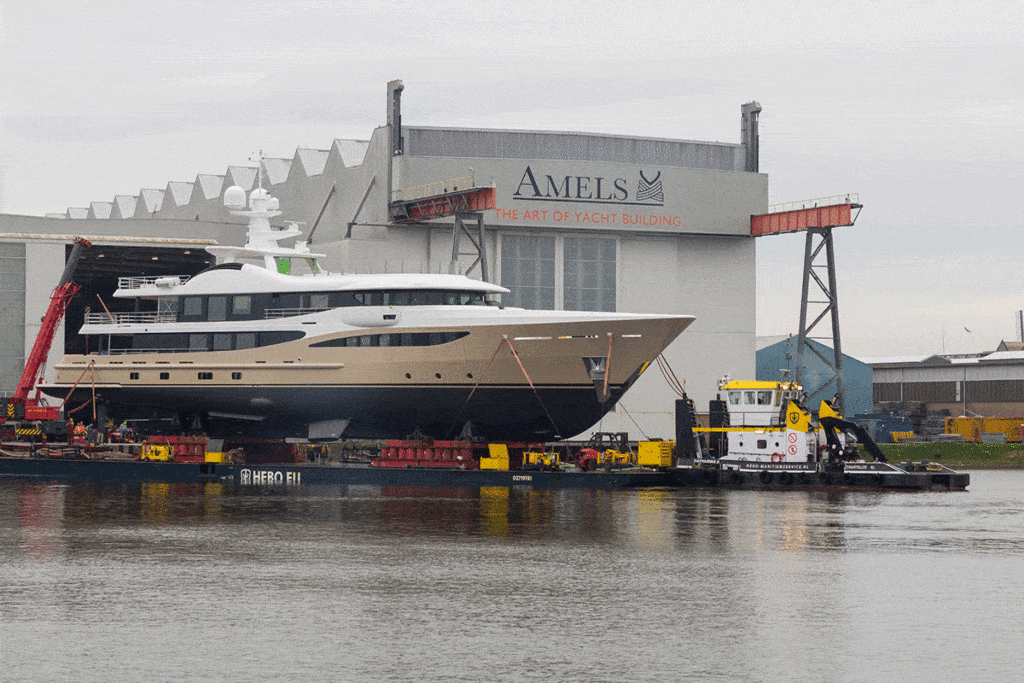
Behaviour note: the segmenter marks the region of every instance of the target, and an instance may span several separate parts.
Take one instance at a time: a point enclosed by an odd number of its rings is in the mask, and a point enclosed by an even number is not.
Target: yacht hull
[[[438,438],[455,438],[469,428],[471,435],[501,441],[565,439],[585,431],[603,417],[658,354],[693,320],[689,317],[634,318],[506,325],[416,328],[417,333],[457,331],[468,333],[454,342],[422,347],[355,347],[330,345],[353,332],[320,335],[258,349],[205,353],[66,356],[58,367],[53,394],[73,393],[67,405],[76,406],[91,400],[93,392],[114,420],[174,417],[173,428],[188,429],[198,420],[206,433],[307,437],[310,425],[334,421],[345,424],[344,438],[403,438],[417,431]]]

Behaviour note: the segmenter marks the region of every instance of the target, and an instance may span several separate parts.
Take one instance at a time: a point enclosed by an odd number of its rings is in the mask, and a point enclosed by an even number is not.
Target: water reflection
[[[829,491],[766,492],[707,489],[619,491],[585,490],[534,490],[528,487],[445,488],[348,486],[257,488],[230,484],[96,483],[65,484],[0,482],[0,516],[16,535],[6,534],[0,542],[0,552],[44,559],[64,554],[68,531],[186,524],[190,525],[331,524],[357,533],[408,536],[465,534],[501,539],[527,538],[592,544],[626,542],[639,548],[710,554],[778,552],[839,552],[865,546],[968,547],[1020,548],[1020,540],[1004,522],[1024,514],[1018,499],[996,502],[971,493],[893,493]],[[920,517],[917,529],[907,528],[906,515]]]
[[[727,491],[708,489],[625,491],[533,490],[527,487],[467,489],[346,487],[256,488],[231,485],[48,484],[0,481],[0,616],[4,623],[6,679],[108,681],[116,678],[188,680],[198,660],[211,680],[522,680],[524,670],[544,680],[939,680],[973,673],[978,680],[1013,680],[1019,635],[1019,563],[1024,535],[1024,472],[989,477],[974,475],[971,493],[901,494]],[[963,631],[987,634],[951,649],[934,627],[964,623]],[[897,657],[864,657],[864,652],[891,652],[893,632],[914,646]]]

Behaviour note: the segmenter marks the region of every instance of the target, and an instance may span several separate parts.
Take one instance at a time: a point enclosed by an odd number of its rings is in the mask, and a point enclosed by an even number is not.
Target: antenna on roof
[[[258,190],[263,188],[262,182],[265,169],[265,161],[264,163],[265,156],[262,150],[260,150],[257,158],[250,157],[249,160],[258,162],[257,175]]]

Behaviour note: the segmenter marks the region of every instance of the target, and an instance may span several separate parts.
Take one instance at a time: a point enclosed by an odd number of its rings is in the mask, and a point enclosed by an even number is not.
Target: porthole
[[[231,376],[233,380],[241,380],[242,378],[242,373],[240,372],[232,372]]]
[[[467,378],[472,379],[473,379],[473,374],[471,373],[467,373]]]
[[[406,379],[411,379],[411,375],[410,373],[406,373],[405,375]]]
[[[140,376],[139,372],[130,372],[129,376],[130,380],[137,380],[141,377]]]
[[[161,372],[160,375],[160,379],[163,380],[169,380],[170,376],[169,372]]]
[[[435,378],[440,379],[441,379],[441,374],[439,373],[435,373]]]

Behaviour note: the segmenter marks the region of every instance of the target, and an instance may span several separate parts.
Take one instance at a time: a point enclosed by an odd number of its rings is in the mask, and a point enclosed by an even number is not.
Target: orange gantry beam
[[[415,222],[445,217],[464,212],[476,212],[494,209],[496,205],[496,189],[492,187],[480,187],[466,190],[458,190],[442,194],[392,202],[389,207],[392,221],[402,223]]]
[[[787,210],[772,211],[764,214],[751,216],[751,236],[760,236],[803,231],[812,228],[850,226],[856,218],[852,209],[860,209],[861,205],[848,200],[847,201],[833,204],[807,206],[808,202],[801,205],[785,205]],[[793,206],[792,210],[787,208]]]

